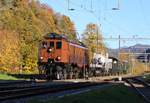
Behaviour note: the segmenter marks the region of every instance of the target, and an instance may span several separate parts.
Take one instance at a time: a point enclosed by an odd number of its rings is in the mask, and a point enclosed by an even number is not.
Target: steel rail
[[[150,103],[150,99],[140,90],[137,88],[131,80],[133,80],[141,83],[142,85],[146,86],[148,85],[146,85],[142,82],[139,80],[135,78],[129,78],[124,80],[131,85],[141,97],[143,97],[144,100],[148,103]]]
[[[41,94],[54,93],[55,93],[67,90],[79,89],[81,88],[93,86],[106,84],[110,82],[95,83],[86,82],[84,83],[79,82],[81,83],[63,84],[65,85],[51,86],[41,86],[28,88],[20,89],[15,89],[17,90],[13,89],[13,90],[0,91],[0,101],[9,100],[14,99],[27,97]]]

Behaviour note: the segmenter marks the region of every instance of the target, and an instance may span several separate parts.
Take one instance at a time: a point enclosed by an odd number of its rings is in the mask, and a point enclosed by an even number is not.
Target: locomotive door
[[[53,41],[49,41],[49,46],[47,51],[48,53],[48,60],[51,60],[51,62],[54,62],[53,57],[54,59],[55,47],[55,42]]]

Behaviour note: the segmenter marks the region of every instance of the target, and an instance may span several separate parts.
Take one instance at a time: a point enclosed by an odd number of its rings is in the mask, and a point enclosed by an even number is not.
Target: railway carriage
[[[83,43],[79,42],[78,43],[73,41],[68,40],[66,36],[61,35],[61,34],[50,33],[46,35],[40,45],[39,48],[38,58],[39,74],[43,74],[47,76],[48,79],[69,79],[85,77],[92,76],[98,76],[104,74],[115,73],[120,71],[119,67],[118,69],[118,65],[119,61],[115,58],[113,57],[109,57],[107,53],[107,55],[98,54],[96,53],[94,54],[92,62],[89,64],[88,52],[88,49]]]
[[[39,67],[39,73],[42,74],[46,74],[48,78],[52,79],[56,79],[77,78],[84,76],[85,72],[86,70],[87,72],[88,64],[88,54],[87,56],[88,49],[81,43],[76,43],[68,40],[65,36],[53,33],[52,33],[45,35],[43,42],[42,41],[39,47],[39,59],[38,63]]]

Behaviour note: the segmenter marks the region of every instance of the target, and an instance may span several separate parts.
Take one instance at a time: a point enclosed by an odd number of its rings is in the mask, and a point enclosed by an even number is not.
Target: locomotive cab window
[[[50,47],[53,48],[54,46],[54,41],[50,41]]]
[[[60,41],[58,42],[56,42],[56,49],[61,49],[62,47],[62,42]]]
[[[47,47],[47,42],[45,41],[42,42],[42,47],[45,48]]]

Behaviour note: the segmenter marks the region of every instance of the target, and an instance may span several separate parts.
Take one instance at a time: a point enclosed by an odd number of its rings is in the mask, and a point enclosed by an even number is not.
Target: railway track
[[[0,83],[0,93],[2,91],[9,90],[13,90],[14,88],[14,90],[18,89],[31,88],[38,87],[47,86],[51,87],[61,85],[67,84],[71,84],[73,82],[65,82],[61,81],[63,82],[60,81],[56,82],[42,81],[27,81],[23,80],[19,81],[21,80],[17,80],[15,81],[7,81],[3,82],[5,81],[1,82]]]
[[[125,80],[125,82],[126,82],[132,86],[141,97],[143,97],[144,100],[148,103],[150,103],[150,85],[142,80],[137,78],[127,78],[123,80]]]
[[[8,90],[12,89],[16,89],[21,88],[32,86],[33,84],[37,84],[36,83],[35,81],[30,81],[20,80],[16,80],[14,81],[1,81],[0,84],[0,91]]]
[[[37,80],[47,80],[47,76],[45,74],[9,74],[10,76],[16,77],[16,78],[21,78],[21,79],[30,79],[30,80],[35,80],[36,78]],[[119,75],[120,74],[114,73],[114,74],[102,74],[98,76],[97,77],[103,78],[103,77],[108,77],[111,76],[111,77],[116,77],[116,76],[123,76],[123,75]],[[89,78],[92,78],[92,77],[89,77]],[[83,79],[82,77],[81,79]],[[55,81],[56,79],[54,79]],[[125,76],[125,75],[124,75]],[[78,78],[79,79],[79,78]]]
[[[9,74],[9,75],[17,78],[28,79],[37,79],[46,80],[47,78],[48,77],[44,74]]]
[[[35,82],[36,81],[32,81],[20,80],[1,80],[0,82],[0,86],[6,86],[11,85],[14,84],[12,85],[17,84],[27,84]]]
[[[36,86],[17,88],[9,89],[8,87],[8,90],[0,90],[0,101],[9,100],[15,99],[28,97],[31,96],[44,94],[51,93],[55,93],[68,90],[72,90],[79,89],[81,88],[94,86],[101,85],[109,83],[109,82],[96,83],[88,82],[83,82],[85,83],[81,82],[83,83],[79,82],[81,83],[71,83],[67,84],[55,85],[44,85]]]
[[[8,82],[0,83],[0,101],[10,100],[15,99],[28,97],[36,95],[56,93],[63,92],[61,91],[73,90],[80,89],[85,87],[100,86],[105,84],[109,84],[111,80],[112,82],[114,79],[110,79],[110,80],[103,82],[100,83],[96,82],[80,82],[74,83],[72,82],[61,84],[46,83],[46,82],[42,84],[38,85],[39,84],[35,82],[37,81],[12,81]],[[128,78],[122,78],[128,81],[129,83],[132,82],[134,77],[133,76],[132,81],[128,79],[132,79],[127,77]],[[146,85],[145,83],[144,86]],[[148,85],[147,87],[149,88]],[[118,78],[114,78],[116,79]],[[140,82],[139,80],[138,82]]]

